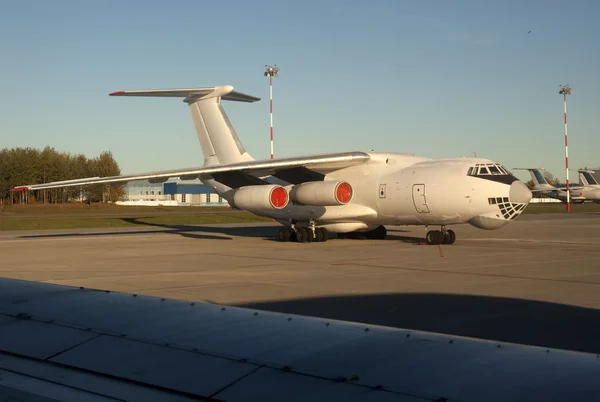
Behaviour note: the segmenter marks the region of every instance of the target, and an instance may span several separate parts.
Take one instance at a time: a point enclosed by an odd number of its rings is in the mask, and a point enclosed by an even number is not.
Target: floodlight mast
[[[275,65],[273,66],[265,65],[266,70],[263,76],[269,76],[270,80],[270,159],[274,158],[273,134],[273,115],[272,88],[272,77],[278,77],[279,68]]]
[[[564,114],[564,122],[565,144],[565,155],[566,177],[566,182],[567,204],[567,212],[571,212],[570,197],[569,175],[568,154],[568,140],[567,117],[567,104],[566,97],[571,94],[571,89],[568,85],[560,85],[559,94],[563,94]]]

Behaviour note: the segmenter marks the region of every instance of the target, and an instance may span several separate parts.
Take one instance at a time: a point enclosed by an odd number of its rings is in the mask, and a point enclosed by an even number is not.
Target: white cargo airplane
[[[577,190],[580,194],[578,194],[588,200],[592,201],[596,203],[600,203],[600,185],[593,175],[591,174],[596,172],[592,170],[583,169],[578,170],[580,182],[583,187]]]
[[[540,193],[548,197],[561,200],[566,203],[567,199],[567,194],[566,187],[556,187],[549,184],[541,172],[545,168],[514,168],[514,170],[526,170],[530,173],[534,185],[531,191],[535,193]],[[583,186],[571,185],[569,187],[570,201],[574,203],[584,203],[586,198],[583,195]]]
[[[386,236],[386,225],[410,225],[439,226],[442,230],[430,230],[426,236],[428,244],[453,244],[457,236],[446,226],[468,223],[480,229],[498,229],[517,217],[527,206],[532,196],[528,188],[501,165],[486,159],[474,158],[433,159],[403,153],[347,152],[255,161],[245,150],[221,105],[222,100],[253,102],[261,99],[235,91],[231,85],[204,88],[122,91],[109,94],[118,96],[178,97],[188,104],[204,157],[204,166],[138,174],[21,186],[15,189],[32,190],[103,183],[120,184],[136,180],[148,180],[156,184],[178,177],[184,180],[199,179],[229,202],[232,207],[273,218],[284,225],[279,231],[279,240],[303,242],[327,241],[329,232],[342,234],[361,232],[367,237],[380,239]]]

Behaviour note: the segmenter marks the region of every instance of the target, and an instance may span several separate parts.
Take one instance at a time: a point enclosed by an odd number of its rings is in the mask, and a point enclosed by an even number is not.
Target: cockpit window
[[[489,166],[489,171],[494,175],[498,175],[502,174],[497,166]]]
[[[486,175],[511,175],[502,165],[489,163],[491,164],[478,164],[468,169],[467,175],[471,176]]]

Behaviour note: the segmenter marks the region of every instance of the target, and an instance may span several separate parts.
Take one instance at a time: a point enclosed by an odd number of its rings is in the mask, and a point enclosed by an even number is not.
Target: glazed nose
[[[528,204],[532,198],[532,194],[525,184],[520,181],[514,181],[510,186],[509,194],[510,202],[515,203],[519,203]]]

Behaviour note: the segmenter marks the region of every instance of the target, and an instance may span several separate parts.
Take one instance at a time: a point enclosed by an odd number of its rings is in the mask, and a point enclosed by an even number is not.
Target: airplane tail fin
[[[181,89],[147,90],[135,90],[112,92],[110,96],[164,97],[181,97],[188,105],[205,160],[204,165],[213,165],[237,163],[255,160],[247,153],[221,104],[221,100],[227,100],[245,102],[255,102],[261,99],[234,90],[231,85],[210,87]]]
[[[541,170],[546,170],[543,168],[514,168],[514,170],[526,170],[530,173],[534,185],[532,190],[552,190],[556,188],[548,183],[541,172]]]
[[[598,180],[597,182],[596,178],[591,174],[596,172],[592,170],[582,169],[578,170],[580,182],[583,186],[590,186],[599,185]]]

